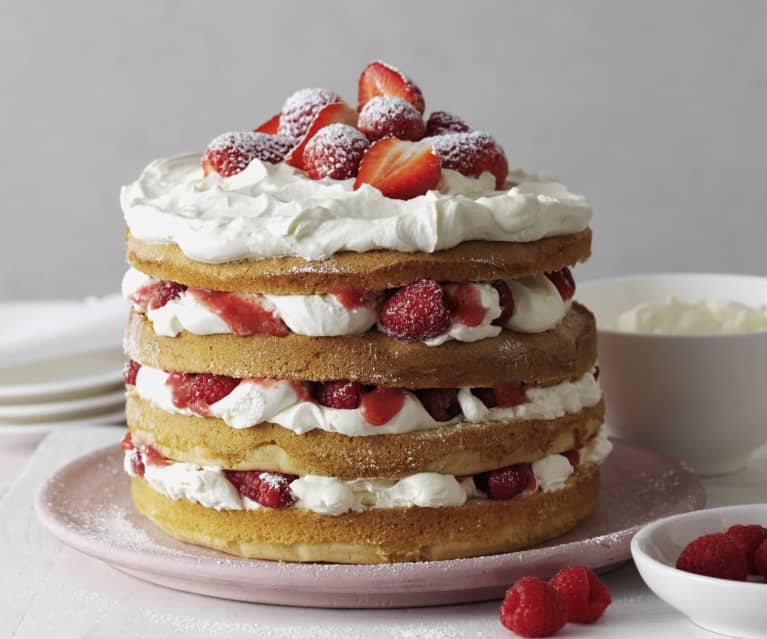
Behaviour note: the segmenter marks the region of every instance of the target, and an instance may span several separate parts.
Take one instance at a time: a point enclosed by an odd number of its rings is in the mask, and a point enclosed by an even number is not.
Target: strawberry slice
[[[320,109],[303,137],[288,155],[285,161],[290,165],[300,169],[304,169],[304,151],[308,143],[319,130],[331,124],[340,123],[349,125],[356,128],[358,117],[357,112],[344,102],[337,102],[325,106]]]
[[[410,199],[424,194],[438,185],[441,177],[441,163],[433,148],[427,144],[399,140],[395,138],[385,138],[375,142],[363,156],[354,188],[358,189],[365,183],[375,187],[386,197],[396,199]]]
[[[425,104],[423,94],[413,81],[393,66],[380,61],[373,61],[365,68],[360,76],[358,88],[358,112],[362,109],[368,101],[377,96],[389,96],[401,98],[409,102],[423,115]]]
[[[263,133],[271,135],[277,134],[278,129],[280,121],[281,114],[278,113],[258,127],[254,129],[254,132]]]

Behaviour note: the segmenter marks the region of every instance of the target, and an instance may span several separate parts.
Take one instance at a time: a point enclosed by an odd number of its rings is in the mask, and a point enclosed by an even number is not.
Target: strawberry
[[[397,69],[381,61],[373,61],[365,68],[360,76],[358,88],[358,111],[361,111],[368,101],[377,96],[389,96],[398,97],[410,102],[422,115],[425,109],[424,99],[420,89],[406,76]]]
[[[247,131],[225,133],[215,138],[208,145],[203,156],[202,164],[204,175],[216,172],[225,177],[229,177],[242,171],[249,165],[252,160],[257,158],[265,162],[278,163],[284,160],[294,143],[292,139],[279,135],[271,135]]]
[[[281,115],[282,114],[278,113],[255,129],[254,128],[254,132],[267,134],[274,135],[278,133],[278,131]]]
[[[464,121],[460,118],[445,111],[433,111],[429,117],[426,126],[426,136],[432,136],[445,134],[453,132],[467,132],[471,131],[471,127]]]
[[[307,129],[304,135],[299,142],[287,156],[286,161],[289,165],[300,169],[304,169],[304,152],[309,142],[319,130],[332,124],[339,123],[345,124],[356,128],[357,122],[357,114],[350,106],[340,101],[321,107]]]
[[[472,177],[479,177],[485,170],[490,172],[496,177],[496,188],[500,189],[504,186],[508,173],[508,164],[503,150],[488,133],[477,131],[462,133],[450,133],[424,138],[424,142],[431,144],[442,163],[442,167],[454,170],[464,175]]]
[[[399,289],[384,302],[379,314],[379,321],[389,334],[403,339],[420,340],[431,338],[444,333],[450,327],[450,311],[445,304],[444,291],[436,281],[424,279]]]
[[[385,137],[394,137],[404,140],[416,141],[423,138],[425,129],[421,113],[407,101],[397,97],[385,96],[378,96],[371,99],[360,111],[358,125],[359,129],[371,140],[375,140]]]
[[[547,273],[544,275],[554,284],[563,300],[566,301],[570,300],[574,295],[576,289],[576,285],[570,269],[566,267],[559,271]]]
[[[375,187],[386,197],[396,199],[409,199],[425,194],[428,190],[436,188],[441,178],[441,167],[439,159],[430,146],[421,143],[402,141],[395,138],[385,138],[375,142],[368,150],[362,159],[354,188],[358,189],[365,183]]]
[[[342,102],[342,98],[334,92],[324,89],[302,89],[289,96],[283,106],[279,119],[277,133],[295,139],[300,139],[305,135],[313,121],[321,109],[327,105]]]
[[[326,177],[334,179],[346,179],[357,175],[359,165],[365,152],[370,145],[369,141],[360,131],[346,124],[336,123],[325,127],[319,130],[305,146],[303,158],[304,168],[312,179],[320,179]]]

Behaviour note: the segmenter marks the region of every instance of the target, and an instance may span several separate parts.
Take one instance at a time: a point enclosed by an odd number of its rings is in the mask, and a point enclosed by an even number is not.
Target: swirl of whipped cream
[[[354,180],[310,180],[305,173],[284,163],[272,164],[255,159],[244,171],[227,178],[214,173],[204,178],[197,153],[155,160],[148,165],[137,180],[121,189],[121,204],[128,227],[135,237],[146,242],[176,244],[187,257],[202,262],[217,263],[240,259],[256,260],[273,257],[296,256],[319,261],[341,251],[366,252],[377,248],[410,252],[432,252],[450,248],[470,239],[525,243],[546,237],[580,232],[589,226],[592,213],[588,200],[555,181],[518,173],[509,177],[518,184],[506,190],[495,190],[494,179],[490,172],[474,179],[445,168],[438,189],[409,200],[391,200],[370,184],[354,191]]]
[[[435,421],[413,394],[405,392],[403,406],[388,422],[377,427],[366,421],[361,409],[336,409],[309,401],[302,401],[291,382],[283,380],[243,380],[226,396],[209,406],[210,415],[219,418],[232,428],[243,429],[265,422],[277,424],[298,434],[303,434],[315,429],[352,436],[364,436],[413,432],[466,422],[477,422],[544,419],[553,419],[596,405],[602,397],[601,387],[590,372],[574,382],[566,382],[542,388],[527,389],[527,401],[520,405],[507,408],[489,408],[467,388],[458,390],[458,401],[463,414],[447,422]],[[138,396],[165,411],[189,416],[198,415],[187,408],[179,408],[174,405],[172,388],[167,382],[169,375],[166,371],[141,365],[136,378],[135,391]]]

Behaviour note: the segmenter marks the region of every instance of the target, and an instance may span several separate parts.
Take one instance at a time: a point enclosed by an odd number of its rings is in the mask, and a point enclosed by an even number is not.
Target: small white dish
[[[577,299],[590,308],[597,318],[600,380],[606,395],[606,420],[611,435],[681,458],[700,474],[713,475],[736,471],[744,467],[753,451],[767,441],[767,394],[764,383],[767,378],[767,331],[738,334],[684,335],[648,334],[621,332],[613,328],[620,314],[642,303],[662,302],[673,296],[685,300],[701,299],[738,302],[751,306],[767,304],[767,277],[703,274],[658,274],[621,277],[579,284]]]
[[[632,539],[631,552],[639,573],[649,588],[659,597],[686,616],[695,624],[707,630],[728,636],[746,639],[763,639],[767,634],[767,583],[743,582],[708,577],[675,569],[676,561],[683,548],[694,539],[705,534],[724,531],[734,524],[759,524],[767,527],[767,504],[753,504],[702,510],[661,519],[642,528]]]
[[[125,397],[125,389],[119,389],[86,397],[52,402],[34,402],[22,404],[0,404],[0,420],[37,421],[48,419],[67,419],[74,414],[78,414],[107,411],[111,409],[117,410],[124,401]]]

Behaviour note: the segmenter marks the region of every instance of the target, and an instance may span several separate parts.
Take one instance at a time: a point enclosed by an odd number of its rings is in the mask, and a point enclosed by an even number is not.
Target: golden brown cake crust
[[[513,278],[555,271],[589,259],[591,248],[591,230],[587,229],[578,233],[523,243],[477,241],[465,242],[453,248],[433,253],[413,253],[379,250],[362,253],[344,252],[322,261],[308,261],[301,258],[290,257],[211,264],[192,260],[184,255],[176,245],[145,243],[126,232],[127,257],[130,264],[140,271],[161,279],[179,282],[189,286],[223,291],[280,294],[311,294],[326,293],[344,287],[373,291],[402,286],[423,278],[439,281],[486,281],[504,278]]]
[[[596,500],[599,483],[599,466],[581,464],[570,478],[564,489],[547,493],[540,492],[506,501],[472,500],[461,507],[372,509],[338,516],[322,515],[299,509],[240,511],[217,511],[186,500],[174,501],[155,491],[141,478],[132,478],[132,495],[137,509],[171,535],[181,540],[245,557],[289,561],[349,563],[382,563],[448,559],[514,551],[544,542],[569,530],[590,513]]]
[[[181,415],[165,411],[131,393],[127,400],[126,415],[134,443],[153,445],[166,457],[174,460],[238,470],[269,470],[299,475],[316,474],[350,479],[361,478],[396,479],[419,472],[434,472],[458,476],[474,474],[518,463],[535,461],[547,455],[581,447],[602,426],[604,411],[603,402],[577,413],[550,420],[519,420],[508,422],[469,423],[410,433],[354,437],[317,430],[299,435],[276,424],[264,423],[245,429],[230,428],[221,419]]]
[[[163,337],[155,334],[152,324],[142,315],[132,311],[126,334],[125,345],[127,355],[142,364],[171,371],[223,374],[240,378],[264,377],[304,381],[321,381],[351,379],[365,383],[411,388],[454,387],[484,387],[520,381],[544,383],[581,376],[592,369],[596,360],[596,327],[593,315],[581,305],[575,303],[559,326],[543,333],[526,334],[503,330],[499,336],[471,343],[449,342],[435,348],[419,342],[406,342],[373,330],[362,336],[312,337],[292,334],[284,337],[258,336],[242,337],[229,334],[199,336],[184,332],[175,337]]]

